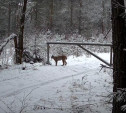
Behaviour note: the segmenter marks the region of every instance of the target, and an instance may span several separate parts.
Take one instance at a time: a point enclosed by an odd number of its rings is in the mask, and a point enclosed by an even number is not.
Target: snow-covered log
[[[1,54],[1,53],[6,45],[7,45],[8,42],[13,39],[17,37],[17,35],[13,33],[9,36],[9,37],[4,40],[2,44],[0,44],[0,56]]]

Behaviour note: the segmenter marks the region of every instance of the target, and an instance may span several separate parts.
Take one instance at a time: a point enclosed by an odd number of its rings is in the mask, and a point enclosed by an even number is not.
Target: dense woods
[[[28,3],[27,8],[25,26],[25,32],[26,34],[30,33],[34,33],[36,29],[41,29],[44,31],[51,30],[51,32],[61,34],[70,34],[75,33],[82,34],[87,37],[91,37],[93,35],[97,35],[101,33],[106,33],[111,27],[111,21],[110,23],[111,15],[110,0],[93,0],[95,1],[89,0],[85,0],[87,1],[81,0],[34,0],[30,0]],[[10,1],[6,0],[1,0],[0,3],[0,32],[1,36],[3,36],[12,33],[12,32],[17,33],[20,22],[21,11],[23,3],[21,0],[12,0]]]
[[[17,63],[21,63],[22,61],[22,57],[23,49],[25,49],[32,52],[33,56],[34,54],[37,59],[37,55],[38,53],[35,51],[39,51],[39,56],[44,57],[45,57],[46,47],[41,44],[44,43],[44,45],[46,41],[57,41],[62,40],[66,41],[69,40],[77,42],[83,41],[98,42],[111,42],[111,11],[110,0],[105,1],[97,0],[94,1],[90,0],[85,1],[81,0],[63,0],[65,1],[57,0],[29,0],[26,5],[26,2],[22,0],[14,0],[10,1],[6,0],[4,0],[0,2],[0,24],[1,22],[0,30],[1,40],[5,37],[9,36],[12,32],[18,35],[18,37],[15,41],[15,47],[16,47],[15,51],[16,59],[15,59]],[[82,52],[75,52],[78,51],[83,51],[74,46],[68,48],[62,49],[62,47],[53,47],[56,49],[56,53],[60,53],[61,55],[61,51],[68,55],[73,54],[79,55]],[[95,51],[109,51],[108,48],[97,49],[89,47]]]
[[[126,0],[10,0],[1,0],[0,3],[0,44],[1,42],[0,49],[0,54],[2,57],[3,48],[11,39],[15,39],[7,48],[16,50],[12,54],[15,58],[14,63],[18,64],[22,64],[23,61],[28,62],[42,62],[46,63],[46,51],[47,53],[46,42],[49,41],[55,41],[78,42],[93,42],[108,43],[108,42],[113,44],[113,67],[111,67],[113,70],[113,104],[112,113],[125,113],[125,108],[123,111],[121,107],[125,107],[126,102],[124,101],[126,97],[126,90],[125,92],[126,84],[126,57],[125,59],[126,53],[126,14],[125,10],[126,10],[125,4]],[[64,46],[60,47],[59,45],[54,46],[52,44],[50,54],[61,54],[74,55],[78,56],[82,54],[82,50],[75,46]],[[110,52],[108,48],[93,47],[89,46],[87,48],[95,52]],[[118,93],[122,96],[120,92],[124,93],[121,102],[116,100],[119,100]],[[4,37],[8,37],[4,45],[2,45],[3,41],[7,38]],[[16,33],[12,35],[12,33]]]

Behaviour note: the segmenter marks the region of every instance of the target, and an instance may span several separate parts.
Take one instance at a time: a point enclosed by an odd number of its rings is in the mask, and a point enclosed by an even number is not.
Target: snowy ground
[[[58,66],[55,66],[55,62],[51,59],[52,65],[46,65],[44,66],[40,64],[28,65],[27,63],[25,71],[21,69],[23,65],[19,66],[14,66],[7,68],[9,69],[0,70],[0,113],[56,113],[111,113],[111,104],[107,101],[110,100],[106,97],[112,92],[112,71],[108,69],[103,69],[100,71],[101,67],[99,65],[103,63],[93,57],[84,57],[86,56],[76,57],[78,58],[71,56],[67,59],[67,66],[61,66],[61,62],[58,63]],[[100,56],[108,61],[109,61],[109,56],[111,56],[107,53],[98,54],[100,55]]]

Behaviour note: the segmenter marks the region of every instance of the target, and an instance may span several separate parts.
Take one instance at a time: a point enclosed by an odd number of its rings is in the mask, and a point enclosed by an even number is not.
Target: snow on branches
[[[17,37],[17,35],[13,33],[9,36],[9,37],[4,40],[2,44],[0,44],[0,56],[1,54],[1,53],[6,45],[7,45],[8,42],[13,39]]]

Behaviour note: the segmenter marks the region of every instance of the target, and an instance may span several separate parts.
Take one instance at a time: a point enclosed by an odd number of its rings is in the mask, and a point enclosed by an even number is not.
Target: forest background
[[[105,43],[112,42],[111,35],[111,1],[109,0],[55,0],[29,0],[27,4],[26,16],[24,26],[24,49],[27,49],[28,51],[32,51],[32,55],[33,54],[38,52],[40,55],[38,56],[46,57],[46,47],[45,43],[48,41],[59,41],[80,42],[96,42]],[[22,0],[1,0],[0,3],[0,38],[1,42],[8,36],[12,33],[19,34],[20,30],[20,19],[22,14],[23,2]],[[51,47],[53,51],[51,54],[63,54],[72,55],[74,54],[78,56],[83,50],[82,50],[75,46],[65,46],[65,48],[57,45],[53,47]],[[96,47],[96,48],[87,46],[91,49],[91,50],[99,52],[105,52],[109,51],[109,48],[102,48]]]

